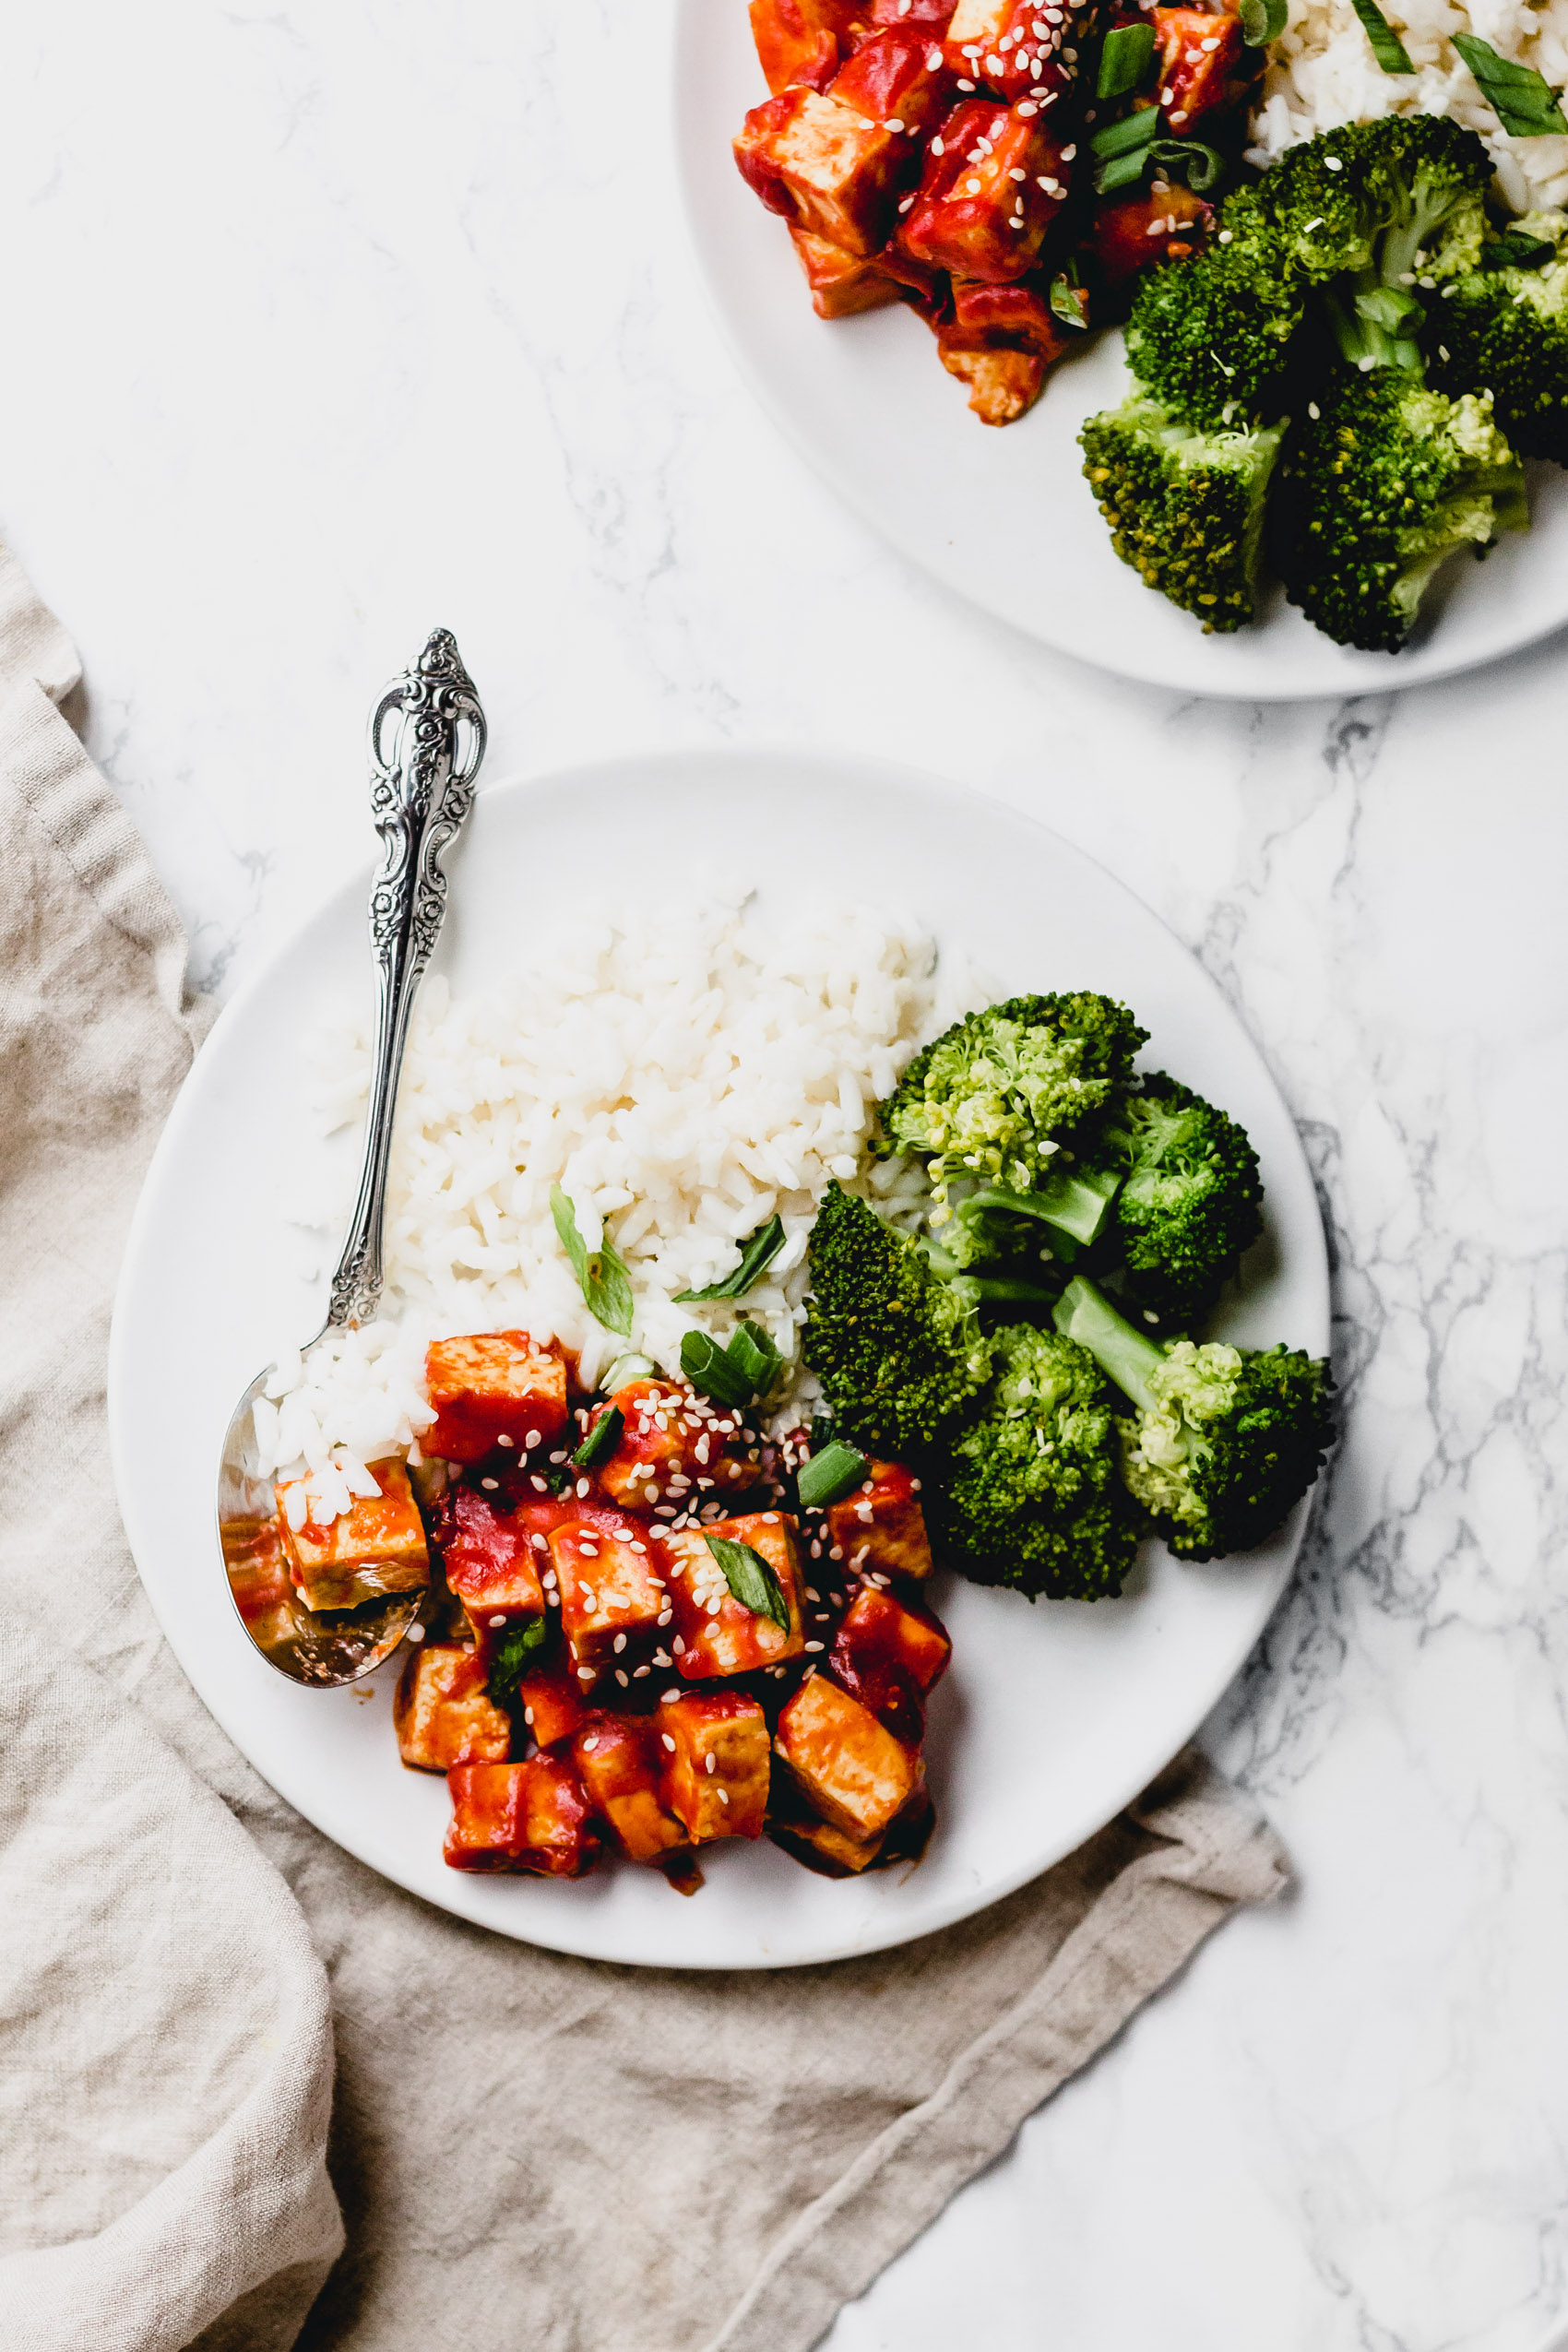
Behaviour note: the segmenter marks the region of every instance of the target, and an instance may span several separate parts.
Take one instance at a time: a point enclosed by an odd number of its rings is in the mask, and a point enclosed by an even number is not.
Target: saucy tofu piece
[[[298,1596],[291,1575],[279,1520],[246,1518],[225,1521],[220,1527],[220,1543],[231,1590],[243,1621],[254,1640],[264,1649],[285,1644],[301,1629],[297,1612]]]
[[[1066,198],[1072,167],[1028,100],[1012,110],[986,99],[957,105],[931,144],[916,201],[900,226],[897,243],[917,259],[952,272],[955,277],[1003,284],[1025,276],[1034,264],[1046,233]]]
[[[643,1536],[629,1529],[620,1536],[585,1520],[574,1520],[555,1527],[549,1536],[550,1555],[559,1585],[561,1623],[575,1668],[595,1671],[613,1667],[636,1636],[649,1636],[661,1622],[669,1622],[670,1598]]]
[[[447,1773],[454,1809],[443,1852],[446,1863],[457,1870],[578,1877],[597,1860],[600,1843],[586,1790],[573,1765],[556,1757],[540,1755],[521,1763],[462,1764]]]
[[[770,89],[776,95],[796,83],[824,89],[837,72],[858,10],[854,0],[751,0],[750,19],[755,50]]]
[[[524,1723],[539,1747],[546,1750],[574,1737],[588,1719],[588,1711],[579,1695],[579,1684],[575,1675],[563,1668],[546,1668],[523,1675],[517,1687]]]
[[[916,1752],[892,1735],[863,1705],[824,1677],[814,1674],[802,1684],[780,1713],[775,1746],[813,1810],[851,1839],[862,1843],[879,1836],[905,1806],[920,1783]]]
[[[1078,46],[1073,18],[1085,13],[1057,6],[1056,0],[1048,0],[1051,17],[1043,16],[1039,0],[957,0],[943,41],[946,62],[954,73],[1011,101],[1058,96],[1074,79],[1072,65],[1062,58],[1063,46]]]
[[[716,1412],[690,1389],[671,1382],[650,1378],[627,1383],[610,1402],[622,1414],[623,1427],[613,1449],[594,1471],[600,1488],[615,1501],[631,1509],[650,1509],[664,1500],[682,1502],[700,1493],[742,1491],[756,1482],[757,1465],[750,1455],[727,1451],[736,1428],[733,1417]]]
[[[918,34],[889,31],[876,34],[857,51],[826,91],[794,86],[749,113],[733,149],[741,173],[768,208],[848,252],[869,257],[885,244],[894,224],[897,199],[920,171],[919,132],[944,101],[951,84],[940,51]]]
[[[277,1486],[279,1532],[292,1580],[307,1608],[313,1610],[348,1610],[382,1595],[422,1589],[429,1582],[429,1557],[424,1529],[402,1460],[392,1457],[366,1466],[379,1491],[374,1497],[354,1497],[350,1509],[330,1523],[316,1523],[309,1515],[308,1480],[289,1481]]]
[[[1188,133],[1204,115],[1229,102],[1231,81],[1241,66],[1242,42],[1239,16],[1187,8],[1156,7],[1151,15],[1160,53],[1159,101],[1170,131],[1179,136]]]
[[[918,1748],[924,1731],[923,1698],[947,1667],[952,1648],[944,1629],[931,1613],[877,1586],[867,1586],[859,1594],[838,1626],[828,1658],[830,1672],[840,1687],[861,1702],[892,1735],[911,1748]]]
[[[1206,241],[1216,217],[1211,207],[1186,187],[1173,183],[1164,194],[1146,194],[1097,205],[1091,220],[1087,243],[1108,283],[1113,287],[1123,286],[1144,270],[1163,261],[1187,259]]]
[[[528,1619],[542,1617],[545,1604],[528,1530],[513,1514],[498,1510],[485,1494],[465,1485],[447,1487],[434,1509],[434,1542],[451,1590],[463,1608],[481,1652],[493,1647],[495,1635]]]
[[[445,1773],[458,1764],[506,1762],[510,1757],[511,1726],[507,1716],[489,1699],[483,1660],[473,1648],[428,1643],[409,1652],[394,1701],[394,1721],[403,1763],[410,1768]]]
[[[573,1759],[594,1806],[607,1823],[620,1850],[632,1859],[647,1861],[688,1842],[686,1828],[661,1800],[662,1760],[667,1753],[650,1719],[597,1713],[589,1716],[573,1742]]]
[[[437,1419],[421,1440],[422,1452],[461,1465],[474,1464],[500,1447],[520,1459],[532,1448],[548,1443],[564,1426],[568,1411],[565,1361],[552,1349],[538,1347],[525,1331],[510,1331],[455,1337],[434,1343],[426,1352],[426,1385]]]
[[[766,1824],[770,1769],[766,1720],[759,1703],[739,1693],[689,1693],[661,1705],[651,1720],[664,1753],[664,1797],[693,1845],[728,1836],[759,1837]]]
[[[1043,388],[1048,366],[1038,354],[1007,349],[971,349],[967,341],[956,343],[938,336],[938,355],[945,371],[968,386],[968,407],[982,422],[1000,427],[1016,421],[1036,403]]]
[[[960,279],[952,285],[953,323],[944,337],[955,349],[968,337],[974,336],[976,348],[1018,350],[1036,353],[1049,365],[1063,354],[1075,331],[1063,326],[1051,310],[1048,287],[1038,279],[999,285]]]
[[[811,291],[814,310],[820,318],[836,319],[859,315],[903,300],[905,288],[881,267],[877,259],[852,255],[791,222],[789,232]]]
[[[843,1551],[845,1567],[850,1573],[876,1572],[922,1580],[932,1574],[932,1562],[922,1508],[912,1475],[900,1465],[873,1460],[868,1479],[855,1491],[829,1507],[826,1517],[831,1538]]]
[[[766,1512],[719,1521],[702,1529],[687,1529],[661,1536],[660,1545],[674,1610],[672,1648],[681,1675],[687,1681],[747,1673],[798,1657],[803,1649],[799,1554],[794,1523],[778,1512]],[[756,1613],[732,1592],[709,1538],[744,1546],[758,1555],[776,1582],[789,1621],[787,1631],[769,1615]]]
[[[883,1848],[884,1837],[862,1841],[850,1838],[834,1825],[801,1809],[771,1821],[769,1834],[775,1843],[822,1875],[836,1877],[857,1875],[875,1863]]]

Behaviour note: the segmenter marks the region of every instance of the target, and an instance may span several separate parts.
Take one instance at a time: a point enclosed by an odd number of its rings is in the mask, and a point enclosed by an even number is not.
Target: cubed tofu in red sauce
[[[474,1464],[499,1449],[519,1455],[549,1444],[565,1425],[568,1401],[566,1363],[558,1350],[538,1347],[526,1332],[515,1331],[456,1337],[433,1344],[426,1355],[426,1384],[437,1419],[421,1440],[423,1453],[457,1464]]]
[[[313,1491],[308,1479],[284,1482],[277,1488],[278,1525],[291,1579],[305,1607],[314,1612],[350,1610],[384,1595],[422,1590],[429,1582],[429,1550],[423,1525],[403,1461],[391,1457],[367,1466],[378,1491],[374,1497],[355,1496],[350,1511],[324,1524],[311,1517]]]
[[[447,1776],[454,1808],[443,1854],[448,1865],[457,1870],[574,1878],[591,1868],[600,1851],[601,1835],[587,1791],[574,1765],[559,1758],[540,1754],[518,1763],[478,1763],[455,1766]]]

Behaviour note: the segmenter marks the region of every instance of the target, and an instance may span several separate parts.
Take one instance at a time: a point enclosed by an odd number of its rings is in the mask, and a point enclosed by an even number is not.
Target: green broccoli
[[[1094,1599],[1118,1594],[1134,1560],[1140,1521],[1119,1475],[1116,1415],[1111,1389],[1087,1350],[1056,1335],[1022,1324],[997,1334],[998,1371],[976,1417],[951,1443],[923,1496],[939,1551],[971,1580],[1057,1598]]]
[[[917,1055],[881,1112],[889,1146],[927,1156],[937,1200],[944,1200],[951,1177],[976,1177],[1027,1191],[1039,1180],[1063,1143],[1104,1105],[1147,1035],[1127,1009],[1097,993],[1018,997],[969,1015]]]
[[[1262,1229],[1258,1158],[1244,1131],[1224,1112],[1166,1074],[1151,1074],[1117,1103],[1095,1154],[1095,1164],[1123,1172],[1104,1237],[1103,1257],[1121,1266],[1121,1288],[1146,1314],[1180,1329],[1190,1329],[1209,1314],[1225,1282]]]
[[[1520,454],[1568,465],[1568,221],[1560,211],[1524,216],[1481,260],[1497,264],[1460,277],[1428,297],[1431,324],[1426,338],[1429,381],[1452,396],[1484,387],[1491,391],[1496,422]]]
[[[971,1304],[932,1272],[917,1244],[886,1225],[865,1202],[834,1182],[824,1195],[810,1238],[810,1265],[814,1290],[802,1346],[805,1363],[817,1374],[832,1409],[836,1434],[857,1445],[905,1458],[929,1445],[986,1382],[992,1349],[978,1329]]]
[[[1306,289],[1285,247],[1263,222],[1253,190],[1228,197],[1222,211],[1221,241],[1190,261],[1152,268],[1140,279],[1126,330],[1126,358],[1138,383],[1152,399],[1194,431],[1214,432],[1277,419],[1281,412],[1288,350],[1302,320]]]
[[[1522,466],[1493,421],[1491,393],[1449,398],[1386,367],[1349,374],[1325,391],[1287,440],[1274,514],[1277,562],[1289,596],[1316,626],[1339,643],[1395,652],[1403,644],[1417,616],[1425,589],[1446,556],[1467,543],[1484,552],[1502,530],[1526,528],[1527,511]]]
[[[1266,491],[1282,434],[1277,428],[1196,430],[1153,398],[1134,395],[1119,409],[1089,419],[1079,437],[1086,455],[1084,471],[1111,530],[1114,552],[1153,588],[1217,633],[1233,631],[1253,619]],[[1173,268],[1158,275],[1190,275]]]
[[[1443,279],[1477,267],[1486,232],[1484,196],[1494,169],[1480,137],[1446,117],[1424,113],[1344,125],[1287,149],[1253,190],[1262,219],[1301,275],[1316,284],[1335,279],[1354,280],[1348,291],[1411,288],[1420,278]]]
[[[1079,1277],[1069,1285],[1056,1309],[1057,1330],[1085,1347],[1137,1408],[1121,1427],[1123,1476],[1133,1497],[1148,1511],[1177,1556],[1200,1561],[1251,1549],[1271,1535],[1314,1481],[1333,1434],[1327,1365],[1296,1350],[1243,1351],[1217,1342],[1199,1346],[1185,1338],[1158,1346],[1123,1319],[1093,1285]]]

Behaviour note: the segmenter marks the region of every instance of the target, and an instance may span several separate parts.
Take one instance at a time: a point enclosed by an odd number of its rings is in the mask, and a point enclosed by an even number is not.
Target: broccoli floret
[[[1134,395],[1119,409],[1089,419],[1079,437],[1086,455],[1084,471],[1111,530],[1114,552],[1152,588],[1218,633],[1236,630],[1253,618],[1266,490],[1282,434],[1277,428],[1195,430],[1156,400]]]
[[[1280,413],[1287,350],[1302,320],[1306,290],[1285,248],[1259,225],[1253,191],[1227,199],[1220,242],[1192,260],[1151,269],[1139,281],[1126,332],[1127,361],[1143,390],[1191,428],[1211,431],[1276,420]]]
[[[1522,467],[1495,422],[1489,392],[1451,399],[1387,367],[1349,374],[1322,393],[1318,416],[1301,420],[1286,442],[1275,509],[1276,557],[1289,600],[1335,641],[1372,649],[1398,650],[1417,617],[1423,594],[1444,558],[1466,543],[1483,552],[1502,530],[1526,527],[1527,509]]]
[[[823,1199],[809,1240],[813,1292],[802,1348],[805,1362],[819,1377],[834,1414],[836,1433],[855,1444],[904,1458],[928,1446],[984,1384],[990,1373],[991,1348],[979,1330],[970,1303],[933,1274],[918,1246],[883,1222],[865,1202],[832,1182]]]
[[[944,1454],[936,1475],[925,1480],[924,1499],[940,1551],[973,1581],[1057,1598],[1097,1598],[1117,1594],[1135,1555],[1139,1518],[1120,1476],[1117,1422],[1111,1388],[1087,1349],[1054,1334],[1021,1324],[997,1334],[998,1371],[976,1417]]]
[[[1152,1074],[1117,1105],[1095,1158],[1125,1172],[1112,1205],[1105,1237],[1104,1256],[1121,1265],[1121,1287],[1140,1309],[1180,1330],[1191,1329],[1206,1316],[1240,1258],[1262,1230],[1258,1158],[1241,1126],[1197,1094],[1165,1074]]]
[[[1104,1105],[1147,1035],[1126,1008],[1093,992],[1009,999],[960,1020],[917,1056],[881,1111],[884,1129],[892,1147],[927,1156],[937,1200],[944,1200],[950,1177],[971,1176],[1028,1191],[1040,1177],[1062,1143]]]
[[[1425,113],[1345,125],[1289,148],[1266,173],[1254,193],[1263,217],[1298,270],[1313,282],[1352,277],[1360,290],[1406,288],[1416,276],[1446,277],[1477,266],[1486,232],[1483,198],[1494,169],[1481,139],[1447,117]]]
[[[1253,1548],[1271,1535],[1314,1480],[1333,1434],[1327,1365],[1295,1349],[1244,1351],[1217,1342],[1199,1346],[1185,1338],[1158,1346],[1125,1321],[1090,1283],[1079,1277],[1068,1286],[1055,1312],[1058,1330],[1084,1345],[1137,1409],[1121,1427],[1123,1476],[1133,1497],[1151,1514],[1171,1550],[1181,1557],[1201,1561]]]
[[[1562,213],[1541,213],[1522,218],[1501,245],[1504,255],[1513,245],[1536,246],[1537,260],[1470,272],[1429,298],[1431,323],[1426,338],[1429,381],[1450,395],[1490,388],[1497,424],[1522,455],[1568,463],[1568,223]]]

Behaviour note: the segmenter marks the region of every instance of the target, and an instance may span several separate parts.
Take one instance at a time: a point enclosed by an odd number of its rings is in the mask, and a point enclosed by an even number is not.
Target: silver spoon
[[[439,861],[469,814],[487,735],[485,716],[450,632],[433,631],[417,663],[392,681],[374,709],[369,729],[371,805],[385,853],[370,896],[369,928],[379,980],[375,1042],[361,1182],[322,1333],[360,1324],[374,1316],[383,1287],[383,1229],[394,1111],[414,998],[445,919],[447,884]],[[247,1633],[271,1665],[293,1681],[317,1688],[339,1687],[371,1671],[397,1648],[420,1613],[422,1592],[390,1592],[348,1610],[311,1612],[291,1585],[278,1529],[273,1483],[261,1474],[252,1410],[275,1369],[269,1366],[244,1392],[229,1424],[220,1467],[217,1512],[220,1540],[232,1598]]]

